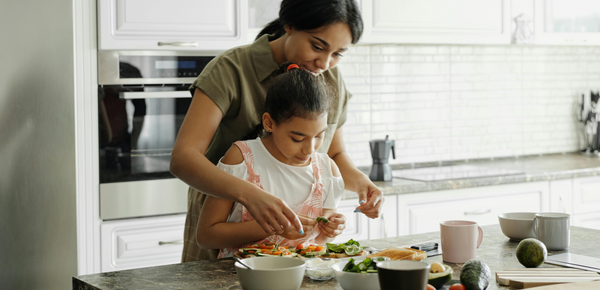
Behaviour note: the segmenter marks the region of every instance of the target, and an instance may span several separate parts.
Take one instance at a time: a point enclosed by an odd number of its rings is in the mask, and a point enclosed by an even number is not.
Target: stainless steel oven
[[[170,174],[169,166],[172,149],[178,132],[191,101],[191,95],[188,89],[190,85],[217,52],[161,51],[98,51],[99,103],[100,214],[103,220],[182,213],[187,212],[187,185]]]

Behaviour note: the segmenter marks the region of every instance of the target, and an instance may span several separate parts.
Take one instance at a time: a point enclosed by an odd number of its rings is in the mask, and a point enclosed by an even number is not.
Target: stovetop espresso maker
[[[373,181],[388,181],[392,180],[391,168],[388,162],[390,149],[395,160],[395,144],[394,140],[388,140],[389,135],[386,135],[386,139],[377,139],[369,141],[373,163],[369,174],[369,178]]]

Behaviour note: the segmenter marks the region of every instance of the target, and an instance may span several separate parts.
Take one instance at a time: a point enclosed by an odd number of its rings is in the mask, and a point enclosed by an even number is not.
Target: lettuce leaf
[[[344,252],[349,255],[354,255],[359,253],[362,249],[360,246],[359,242],[355,241],[351,238],[348,242],[340,244],[337,244],[327,243],[327,249],[331,252],[340,253]]]

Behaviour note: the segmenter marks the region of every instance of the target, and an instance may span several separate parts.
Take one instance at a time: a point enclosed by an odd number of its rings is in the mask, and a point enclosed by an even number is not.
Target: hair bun
[[[297,64],[291,63],[293,64],[288,65],[286,71],[288,71],[292,69],[299,69],[299,66]]]

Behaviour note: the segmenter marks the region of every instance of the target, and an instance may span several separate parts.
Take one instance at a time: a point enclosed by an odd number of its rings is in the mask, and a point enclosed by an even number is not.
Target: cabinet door
[[[369,238],[368,222],[369,224],[368,218],[361,213],[354,213],[355,208],[359,206],[358,199],[352,199],[348,200],[342,200],[336,211],[346,216],[346,228],[343,233],[335,238],[331,243],[342,243],[346,242],[350,239],[359,240],[365,240]]]
[[[180,263],[183,247],[183,236],[185,221],[185,215],[177,215],[177,216],[146,218],[106,222],[101,224],[101,249],[102,253],[101,264],[102,272],[131,269],[170,264]]]
[[[362,15],[366,30],[361,43],[428,43],[469,44],[510,44],[510,0],[491,0],[487,1],[473,0],[453,0],[449,1],[429,0],[362,0]]]
[[[247,1],[241,0],[223,0],[219,1],[209,0],[99,0],[99,48],[105,50],[129,49],[190,50],[223,50],[246,43]]]
[[[595,213],[583,214],[579,214],[572,216],[572,222],[571,220],[572,225],[575,225],[580,227],[589,228],[593,229],[600,230],[600,211]]]
[[[467,220],[474,221],[481,225],[498,224],[498,214],[509,212],[536,212],[547,211],[549,207],[549,195],[548,182],[539,182],[475,188],[405,195],[399,195],[399,215],[400,235],[415,234],[428,232],[439,231],[439,223],[448,220]]]
[[[589,177],[587,178],[577,178],[573,179],[573,214],[592,213],[600,213],[600,177]]]
[[[368,219],[369,225],[369,240],[378,239],[390,237],[394,237],[398,235],[398,221],[397,200],[397,196],[385,196],[385,201],[379,218],[375,219],[371,219],[364,216]]]
[[[568,45],[600,45],[600,19],[598,15],[600,12],[600,6],[598,1],[590,0],[535,0],[535,44]]]

